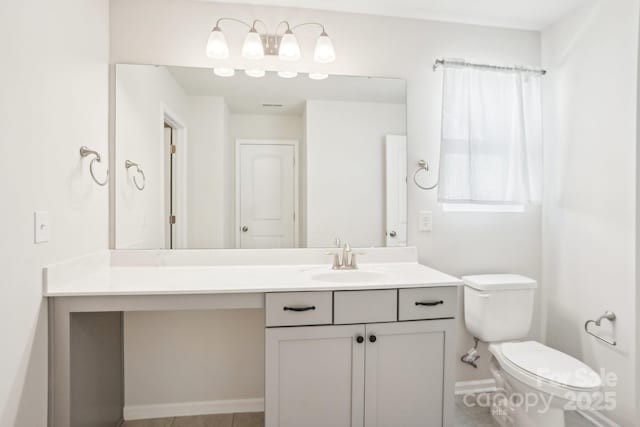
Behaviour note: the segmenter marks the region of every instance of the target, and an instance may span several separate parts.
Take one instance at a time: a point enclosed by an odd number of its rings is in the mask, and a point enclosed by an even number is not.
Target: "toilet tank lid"
[[[537,287],[537,282],[530,278],[521,275],[513,274],[483,274],[479,275],[475,275],[463,276],[462,279],[467,286],[477,290],[484,291],[533,289]]]

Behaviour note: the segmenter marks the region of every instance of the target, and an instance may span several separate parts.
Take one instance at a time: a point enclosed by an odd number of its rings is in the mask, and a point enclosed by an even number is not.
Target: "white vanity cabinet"
[[[458,288],[454,287],[431,288],[422,293],[419,289],[397,290],[335,291],[333,297],[333,324],[320,326],[300,326],[294,315],[289,326],[278,323],[277,327],[266,327],[265,354],[265,427],[424,427],[451,426],[453,406],[454,319]],[[268,319],[280,312],[299,313],[301,318],[321,309],[321,305],[312,303],[316,297],[321,303],[325,297],[319,292],[302,299],[300,295],[292,295],[290,301],[286,294],[267,294],[266,315]],[[411,309],[411,321],[400,321],[403,311]],[[305,300],[306,304],[295,305],[291,302]],[[366,304],[358,303],[360,292]],[[340,318],[354,324],[339,324]]]

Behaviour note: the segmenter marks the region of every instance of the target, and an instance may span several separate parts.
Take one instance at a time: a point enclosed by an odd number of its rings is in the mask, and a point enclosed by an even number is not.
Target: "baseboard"
[[[483,380],[464,381],[460,381],[455,383],[455,395],[463,395],[480,393],[485,392],[496,392],[496,384],[495,379],[481,379]]]
[[[128,421],[132,420],[184,416],[231,413],[252,412],[260,412],[264,411],[264,398],[256,398],[254,399],[230,400],[191,402],[187,402],[160,404],[140,405],[125,405],[123,412],[124,419]]]
[[[622,427],[606,416],[603,412],[599,411],[591,411],[578,410],[577,412],[583,417],[592,423],[595,427]]]

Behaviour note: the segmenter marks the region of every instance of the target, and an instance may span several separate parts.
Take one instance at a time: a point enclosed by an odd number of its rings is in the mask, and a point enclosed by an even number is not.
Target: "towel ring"
[[[95,156],[90,163],[90,172],[91,176],[95,183],[100,186],[104,186],[108,183],[109,173],[108,168],[105,173],[105,180],[101,181],[97,179],[94,171],[94,165],[96,162],[99,163],[101,162],[101,158],[100,154],[96,151],[90,149],[83,145],[80,149],[80,154],[82,158],[87,157],[92,155]]]
[[[419,160],[418,164],[418,168],[414,171],[413,176],[413,180],[416,185],[417,186],[421,189],[426,190],[431,190],[437,187],[439,183],[440,182],[436,182],[434,185],[426,187],[422,185],[418,182],[416,178],[418,173],[421,171],[429,171],[429,167],[428,163],[424,160]]]
[[[616,314],[610,311],[606,311],[602,316],[595,320],[587,320],[584,325],[584,329],[586,333],[590,335],[603,342],[612,346],[616,346],[617,342],[614,340],[610,340],[600,336],[596,333],[589,330],[589,325],[592,324],[599,326],[601,325],[601,321],[605,319],[613,323],[616,319]]]
[[[127,170],[132,167],[136,167],[137,173],[141,175],[142,177],[142,184],[140,185],[137,180],[135,174],[133,177],[134,184],[139,191],[145,190],[144,189],[146,185],[146,178],[144,173],[137,163],[131,162],[130,160],[126,160],[125,163],[125,167]]]

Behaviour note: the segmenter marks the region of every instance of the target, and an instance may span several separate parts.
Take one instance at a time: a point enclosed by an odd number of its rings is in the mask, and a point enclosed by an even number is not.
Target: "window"
[[[442,121],[442,134],[438,196],[439,202],[447,204],[482,205],[494,205],[482,211],[496,211],[496,205],[521,205],[540,202],[542,190],[542,131],[540,75],[525,71],[497,71],[453,65],[449,65],[445,67],[444,81]]]

